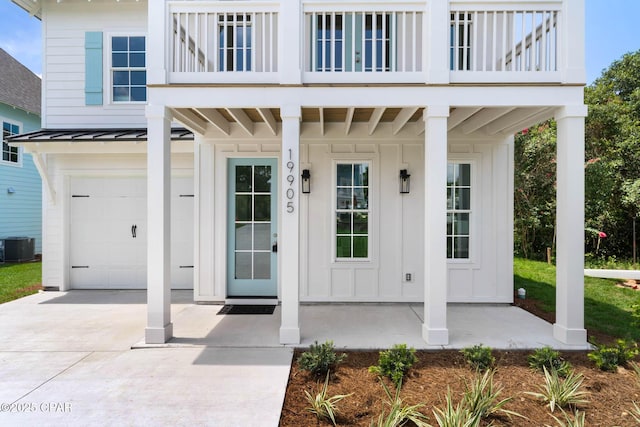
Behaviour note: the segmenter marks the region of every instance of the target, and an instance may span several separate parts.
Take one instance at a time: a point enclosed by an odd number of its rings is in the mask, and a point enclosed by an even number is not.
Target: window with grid
[[[144,102],[147,100],[146,77],[146,41],[144,36],[115,36],[111,38],[112,46],[111,58],[112,74],[112,96],[113,102]]]
[[[470,218],[472,214],[471,205],[471,163],[448,163],[447,172],[447,259],[470,259]]]
[[[19,133],[19,126],[15,124],[3,121],[2,124],[3,135],[2,140],[2,161],[17,164],[19,163],[19,147],[10,147],[6,141],[9,136],[15,135]]]
[[[219,71],[252,71],[252,28],[251,15],[247,14],[232,14],[220,17],[219,32]]]
[[[336,168],[336,203],[335,207],[336,219],[336,258],[340,260],[365,259],[369,257],[370,214],[369,207],[369,164],[365,162],[356,162],[352,163],[337,163]]]
[[[471,42],[472,20],[471,14],[461,13],[452,13],[450,24],[450,71],[471,71]]]

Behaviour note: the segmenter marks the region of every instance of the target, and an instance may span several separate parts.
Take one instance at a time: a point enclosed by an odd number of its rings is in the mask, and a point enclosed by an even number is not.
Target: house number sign
[[[294,203],[293,201],[295,194],[294,186],[296,179],[294,174],[295,164],[292,159],[292,149],[289,149],[289,160],[286,165],[289,173],[286,178],[286,179],[289,184],[289,186],[286,191],[287,207],[287,212],[292,214],[295,210]]]

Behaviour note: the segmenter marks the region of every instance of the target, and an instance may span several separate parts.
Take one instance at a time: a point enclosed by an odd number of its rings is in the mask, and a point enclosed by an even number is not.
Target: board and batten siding
[[[30,154],[25,153],[20,149],[21,160],[19,164],[13,164],[6,162],[0,161],[0,239],[11,237],[30,237],[35,238],[35,253],[42,253],[42,190],[41,179]],[[40,118],[36,115],[0,103],[0,121],[8,121],[19,125],[21,133],[37,130],[40,128]],[[11,193],[7,190],[11,187],[15,191]]]
[[[44,87],[43,128],[74,128],[95,127],[100,128],[123,127],[146,127],[145,103],[131,104],[121,103],[116,105],[111,103],[109,63],[110,35],[145,35],[147,26],[147,2],[90,2],[73,0],[62,2],[43,2],[43,34],[45,47],[43,89]],[[90,33],[103,32],[103,93],[101,105],[86,105],[85,86],[85,34]]]

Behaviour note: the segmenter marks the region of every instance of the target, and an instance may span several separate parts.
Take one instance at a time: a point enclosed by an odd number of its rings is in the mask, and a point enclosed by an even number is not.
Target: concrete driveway
[[[67,293],[62,292],[41,293],[0,305],[0,425],[150,425],[277,426],[284,397],[292,356],[292,349],[279,347],[184,347],[150,348],[131,350],[131,346],[140,341],[146,324],[145,292],[133,291],[74,291]],[[192,304],[192,291],[173,292],[173,317]]]

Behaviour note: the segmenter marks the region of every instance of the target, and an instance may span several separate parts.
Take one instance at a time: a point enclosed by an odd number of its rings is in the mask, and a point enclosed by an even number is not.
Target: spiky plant
[[[310,412],[316,415],[318,419],[324,419],[331,422],[335,427],[336,421],[335,417],[338,412],[337,403],[352,394],[344,395],[338,395],[330,396],[328,395],[329,371],[327,371],[325,382],[317,394],[313,395],[306,391],[304,391],[306,398],[310,405],[307,409]]]
[[[563,410],[561,409],[564,419],[565,420],[561,420],[553,415],[550,416],[558,423],[558,427],[585,427],[585,412],[581,412],[577,410],[574,412],[573,417],[569,415]],[[553,426],[546,425],[546,427],[551,427]]]
[[[404,425],[411,420],[417,427],[431,427],[426,422],[427,417],[419,411],[425,404],[406,405],[400,397],[401,381],[396,387],[395,395],[393,395],[385,383],[381,379],[381,383],[388,400],[386,403],[389,407],[389,412],[383,411],[378,418],[371,422],[371,427],[399,427]]]
[[[638,385],[640,385],[640,364],[639,364],[635,362],[630,362],[630,365],[634,372],[635,373],[635,377],[637,381]]]
[[[453,403],[450,389],[448,389],[445,399],[445,407],[442,409],[436,407],[433,411],[434,416],[439,427],[479,427],[482,418],[479,413],[472,413],[462,402],[455,406]]]
[[[511,400],[511,397],[505,398],[501,400],[499,398],[503,390],[502,386],[498,384],[494,384],[494,375],[495,371],[491,369],[486,371],[482,376],[478,372],[470,383],[465,382],[465,389],[461,403],[465,407],[473,414],[478,414],[481,418],[485,418],[493,414],[500,412],[509,416],[514,415],[524,418],[521,414],[505,409],[503,406]]]
[[[556,406],[563,408],[588,403],[586,396],[588,396],[588,392],[581,390],[582,383],[584,379],[583,375],[572,371],[563,380],[554,369],[548,371],[546,367],[543,367],[545,382],[544,386],[539,386],[540,392],[528,392],[526,393],[546,401],[552,413]]]
[[[633,403],[634,407],[630,412],[635,421],[640,425],[640,408],[636,402],[634,401]]]

